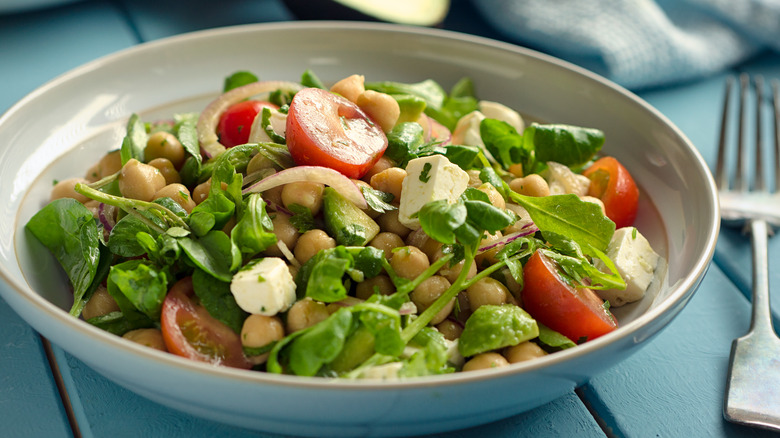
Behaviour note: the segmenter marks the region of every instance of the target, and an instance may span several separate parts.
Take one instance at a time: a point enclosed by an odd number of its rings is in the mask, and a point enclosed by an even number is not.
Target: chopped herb
[[[419,177],[419,181],[426,183],[430,180],[430,172],[432,168],[432,164],[430,163],[425,163],[423,167],[423,169]]]

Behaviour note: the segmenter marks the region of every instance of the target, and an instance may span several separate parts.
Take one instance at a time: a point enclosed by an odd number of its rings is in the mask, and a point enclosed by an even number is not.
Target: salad
[[[434,80],[411,83],[368,81],[357,73],[328,86],[308,69],[298,82],[260,81],[252,72],[236,72],[225,79],[222,94],[198,113],[174,114],[170,120],[144,120],[132,114],[121,146],[97,159],[83,177],[55,182],[49,203],[30,219],[25,228],[54,255],[68,276],[74,293],[71,314],[120,337],[197,361],[265,372],[324,377],[394,379],[498,367],[547,355],[603,336],[619,327],[609,308],[640,300],[653,279],[658,256],[633,224],[638,212],[639,191],[628,170],[615,158],[599,154],[606,137],[597,129],[557,124],[527,123],[519,113],[501,103],[477,99],[474,84],[466,77],[447,91]]]

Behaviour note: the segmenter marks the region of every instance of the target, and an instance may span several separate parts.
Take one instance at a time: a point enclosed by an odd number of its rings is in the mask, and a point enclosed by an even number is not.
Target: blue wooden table
[[[715,437],[770,436],[769,432],[733,425],[723,420],[721,410],[731,340],[747,332],[749,321],[750,257],[748,240],[735,231],[723,229],[713,263],[700,288],[683,312],[660,334],[636,355],[598,376],[579,389],[533,411],[481,427],[447,434],[453,437],[576,437]],[[147,400],[112,383],[57,347],[50,347],[0,299],[0,437],[216,437],[269,437],[264,435],[183,414]],[[295,19],[279,0],[99,0],[70,2],[33,10],[0,12],[0,113],[41,84],[72,68],[106,54],[144,42],[190,31],[229,25]],[[731,72],[679,86],[638,93],[681,128],[712,166],[715,160],[716,134],[725,76]],[[454,0],[444,28],[500,39],[465,0]],[[780,55],[765,53],[734,69],[780,78]],[[770,273],[775,308],[780,310],[780,270]],[[780,264],[780,238],[770,240],[770,267]],[[54,377],[58,371],[62,377],[65,397],[60,394]]]

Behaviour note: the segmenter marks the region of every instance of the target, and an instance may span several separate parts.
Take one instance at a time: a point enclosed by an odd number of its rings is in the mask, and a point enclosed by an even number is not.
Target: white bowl
[[[678,129],[646,103],[613,83],[559,60],[511,45],[446,31],[362,23],[308,22],[241,26],[194,33],[145,44],[97,60],[61,76],[27,96],[0,118],[0,272],[2,296],[25,320],[46,337],[120,385],[163,404],[210,419],[269,432],[323,436],[404,435],[439,432],[487,423],[535,408],[565,394],[630,355],[667,325],[688,302],[704,275],[713,254],[719,223],[716,191],[710,174],[700,155]],[[69,296],[66,281],[53,258],[31,242],[22,226],[47,200],[52,180],[81,175],[94,157],[119,145],[127,118],[135,111],[146,120],[184,110],[199,110],[220,90],[223,78],[236,70],[251,70],[264,79],[297,80],[307,67],[329,82],[360,72],[370,80],[418,81],[432,77],[448,88],[464,75],[473,78],[480,98],[499,101],[542,120],[599,128],[607,134],[604,152],[618,157],[633,174],[642,191],[638,226],[666,260],[650,293],[640,302],[615,310],[622,327],[608,335],[572,349],[501,369],[380,383],[354,382],[277,375],[214,367],[138,346],[67,315]]]

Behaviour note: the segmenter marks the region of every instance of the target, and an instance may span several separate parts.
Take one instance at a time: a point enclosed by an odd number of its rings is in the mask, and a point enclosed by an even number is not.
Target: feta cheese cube
[[[633,227],[626,227],[616,230],[606,251],[607,256],[614,262],[619,274],[623,278],[627,285],[625,290],[599,290],[595,291],[603,300],[608,300],[611,306],[617,307],[641,299],[653,279],[659,256],[651,247],[646,238]],[[607,270],[603,263],[597,260],[595,264],[599,269]]]
[[[271,316],[288,309],[292,306],[296,299],[295,283],[287,265],[281,258],[267,257],[238,271],[233,277],[230,285],[230,289],[238,305],[247,313]]]
[[[455,202],[468,186],[469,178],[468,173],[441,155],[433,155],[410,160],[406,168],[407,174],[403,181],[399,209],[399,221],[408,228],[417,229],[421,227],[418,219],[410,217],[418,212],[426,203],[437,200],[445,200],[451,203]]]

